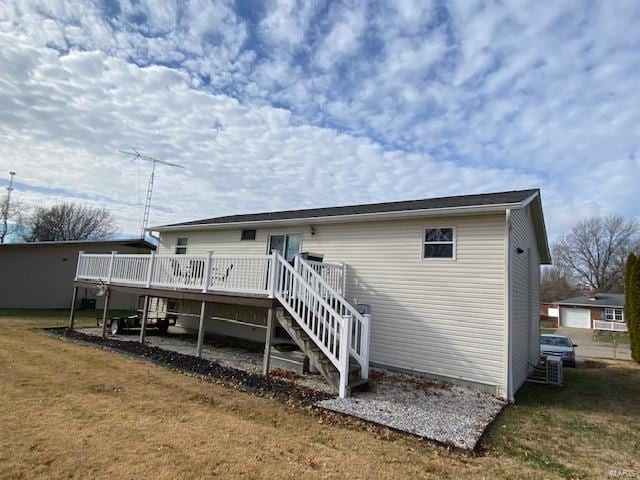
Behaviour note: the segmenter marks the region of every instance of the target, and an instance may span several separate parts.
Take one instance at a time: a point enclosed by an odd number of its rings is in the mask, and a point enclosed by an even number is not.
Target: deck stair
[[[309,359],[311,364],[320,372],[331,386],[339,391],[340,383],[340,373],[330,360],[325,356],[321,350],[303,329],[283,307],[276,309],[276,317],[279,323],[282,327],[291,337]],[[362,378],[361,366],[356,360],[350,357],[349,366],[348,382],[346,395],[349,396],[354,389],[368,383],[368,378]]]
[[[368,376],[368,349],[370,317],[359,313],[343,296],[308,263],[298,255],[293,266],[280,255],[276,253],[276,267],[272,273],[273,288],[274,296],[282,306],[275,314],[283,327],[332,386],[337,389],[341,398],[348,397],[352,389],[367,382]]]

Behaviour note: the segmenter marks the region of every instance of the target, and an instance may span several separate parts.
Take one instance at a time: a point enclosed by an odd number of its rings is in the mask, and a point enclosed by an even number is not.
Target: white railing
[[[212,265],[209,286],[209,290],[232,291],[247,293],[262,293],[271,294],[270,286],[268,281],[269,267],[272,256],[266,255],[242,256],[220,256],[216,255],[212,257]]]
[[[145,285],[147,281],[147,277],[151,256],[149,255],[123,254],[119,255],[113,255],[113,265],[111,279],[114,282],[125,282],[137,285]]]
[[[349,343],[349,317],[343,317],[333,308],[314,287],[304,280],[303,276],[285,259],[279,253],[275,253],[275,260],[274,295],[331,362],[340,374],[339,394],[343,399],[347,394],[349,371],[349,350],[343,347]]]
[[[252,256],[196,255],[155,254],[147,255],[117,254],[87,254],[80,251],[75,279],[157,288],[198,290],[203,292],[216,291],[271,295],[272,289],[268,279],[271,257],[267,255]]]
[[[345,296],[345,282],[346,278],[345,273],[345,266],[343,263],[321,262],[305,260],[306,264],[322,277],[329,285],[332,288],[341,295]]]
[[[369,354],[370,315],[366,314],[361,314],[339,293],[327,282],[323,279],[313,266],[308,261],[296,256],[295,266],[295,270],[298,271],[305,283],[311,286],[315,291],[320,292],[326,303],[343,318],[348,319],[350,323],[349,346],[349,352],[356,360],[360,365],[362,378],[368,378]]]
[[[112,260],[112,254],[86,254],[80,251],[79,255],[77,267],[76,279],[80,278],[90,280],[102,281],[106,282],[109,281],[109,273]]]
[[[616,322],[608,321],[594,320],[594,329],[599,330],[615,331],[620,332],[624,332],[628,331],[627,324],[624,322]]]

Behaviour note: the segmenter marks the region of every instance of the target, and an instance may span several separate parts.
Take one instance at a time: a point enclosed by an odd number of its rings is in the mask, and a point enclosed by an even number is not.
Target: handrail
[[[370,316],[361,314],[338,292],[319,274],[308,263],[308,261],[298,256],[296,259],[296,265],[304,272],[308,274],[321,284],[324,291],[330,294],[330,303],[333,307],[342,316],[349,315],[353,321],[351,332],[351,340],[349,343],[349,351],[360,364],[363,378],[368,378],[369,354],[369,344]]]
[[[76,275],[76,280],[98,280],[107,283],[114,283],[149,288],[185,289],[196,290],[205,293],[209,291],[228,291],[232,292],[271,295],[272,289],[268,279],[272,255],[215,255],[211,253],[204,255],[148,254],[95,254],[79,253]]]
[[[307,260],[305,262],[341,295],[345,296],[345,267],[343,263]]]
[[[296,319],[305,332],[309,335],[332,363],[340,370],[339,357],[337,349],[337,334],[344,320],[340,314],[315,290],[305,281],[301,274],[294,269],[278,252],[275,257],[277,262],[276,275],[276,288],[274,295]],[[310,315],[309,299],[305,298],[305,302],[299,301],[310,295],[316,303],[314,316]],[[328,314],[335,323],[335,325],[328,324],[323,314]],[[287,274],[292,277],[292,281],[287,281]],[[285,269],[284,275],[281,269]]]

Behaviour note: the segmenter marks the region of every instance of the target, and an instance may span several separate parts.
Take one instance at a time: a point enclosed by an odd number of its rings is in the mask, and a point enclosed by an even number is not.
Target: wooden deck
[[[265,294],[257,294],[237,292],[219,291],[207,291],[206,293],[195,291],[191,289],[148,287],[126,285],[113,282],[105,286],[112,291],[120,292],[135,295],[185,300],[192,300],[234,305],[243,305],[256,307],[271,308],[277,306],[279,302]],[[85,287],[92,288],[101,285],[99,281],[77,280],[73,284],[78,287]]]

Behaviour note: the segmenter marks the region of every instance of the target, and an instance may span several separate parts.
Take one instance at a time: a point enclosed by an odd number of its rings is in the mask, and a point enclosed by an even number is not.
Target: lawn
[[[566,388],[558,389],[529,384],[520,391],[517,402],[501,415],[484,443],[485,451],[476,456],[455,453],[429,443],[348,422],[327,422],[326,418],[277,401],[248,394],[188,376],[132,358],[55,339],[34,331],[34,327],[66,324],[66,312],[0,312],[0,400],[3,406],[0,416],[0,478],[198,478],[218,476],[232,478],[608,478],[611,470],[640,470],[640,412],[637,407],[640,396],[640,366],[620,363],[589,364],[595,368],[566,370]],[[95,325],[95,311],[77,317],[80,324]]]
[[[628,334],[608,333],[601,333],[594,336],[595,341],[600,343],[613,344],[615,340],[618,345],[622,345],[629,346],[629,342],[630,343]]]

